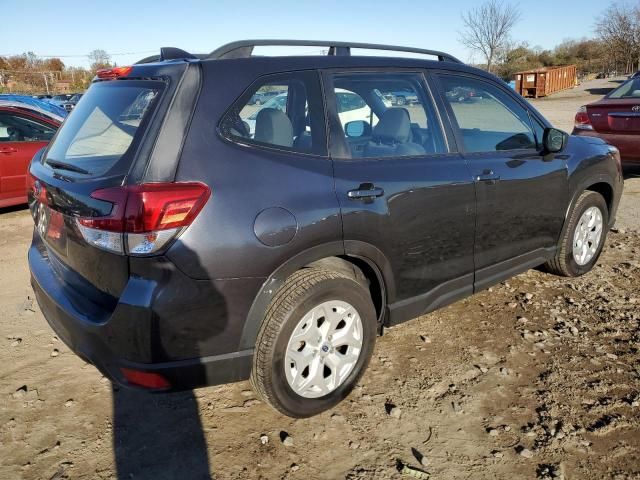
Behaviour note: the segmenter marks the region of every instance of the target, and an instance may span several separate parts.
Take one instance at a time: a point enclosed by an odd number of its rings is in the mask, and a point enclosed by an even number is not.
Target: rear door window
[[[11,113],[0,113],[0,142],[25,142],[48,141],[52,138],[56,131],[55,127],[27,116],[23,116]]]
[[[47,155],[47,159],[72,165],[87,171],[93,176],[103,174],[109,170],[128,152],[139,133],[139,129],[154,107],[162,85],[158,82],[112,81],[93,85],[63,124]]]

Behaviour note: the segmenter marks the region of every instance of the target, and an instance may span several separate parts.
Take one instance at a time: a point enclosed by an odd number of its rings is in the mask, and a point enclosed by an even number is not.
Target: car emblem
[[[633,112],[640,112],[640,105],[635,105],[637,106],[633,106],[632,109]]]

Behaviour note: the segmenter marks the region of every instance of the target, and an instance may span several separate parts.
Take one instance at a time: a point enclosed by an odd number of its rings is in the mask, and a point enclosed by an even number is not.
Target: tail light
[[[578,110],[575,116],[575,121],[574,125],[576,129],[590,130],[594,129],[592,125],[588,115],[586,106],[581,106]]]
[[[116,253],[140,256],[156,254],[180,233],[183,229],[191,224],[206,203],[211,194],[209,187],[201,183],[150,183],[141,185],[123,186],[98,190],[90,194],[92,198],[111,203],[112,207],[109,215],[100,217],[80,217],[75,220],[85,240],[96,247]]]

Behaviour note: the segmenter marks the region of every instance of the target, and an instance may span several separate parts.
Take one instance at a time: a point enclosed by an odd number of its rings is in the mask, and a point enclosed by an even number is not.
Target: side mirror
[[[543,148],[545,153],[557,153],[563,150],[566,144],[568,138],[568,134],[562,131],[555,128],[545,128],[543,135]]]
[[[363,120],[358,120],[346,123],[344,128],[346,136],[350,138],[356,138],[366,136],[370,136],[372,131],[371,127],[369,123]]]

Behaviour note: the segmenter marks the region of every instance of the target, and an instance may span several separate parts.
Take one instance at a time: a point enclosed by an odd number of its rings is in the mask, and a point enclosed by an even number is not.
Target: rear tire
[[[255,391],[260,398],[282,414],[297,418],[310,417],[333,407],[348,395],[366,369],[373,351],[377,329],[377,316],[369,291],[347,274],[321,268],[305,268],[291,275],[278,291],[269,306],[257,338],[252,371],[250,381]],[[350,337],[349,345],[343,344],[339,338],[350,332],[357,319],[359,327],[354,337]],[[327,311],[326,316],[311,313]],[[298,353],[302,354],[297,366]]]
[[[604,198],[598,192],[585,191],[579,197],[572,211],[566,228],[560,240],[555,258],[545,264],[546,270],[557,275],[569,277],[577,277],[590,271],[597,261],[603,248],[608,230],[608,209]]]

